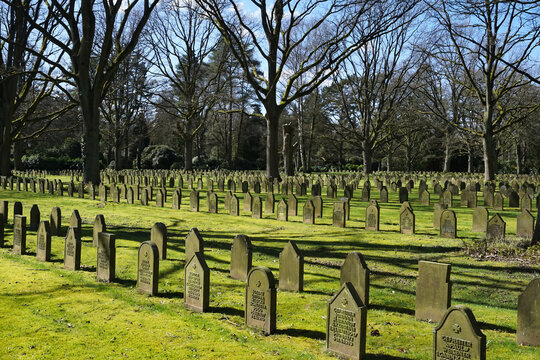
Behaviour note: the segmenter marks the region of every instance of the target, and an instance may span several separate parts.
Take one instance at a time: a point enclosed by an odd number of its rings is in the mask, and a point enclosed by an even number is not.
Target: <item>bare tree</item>
[[[448,63],[457,62],[463,71],[464,77],[463,85],[476,97],[483,110],[480,119],[481,129],[478,131],[455,124],[465,131],[473,132],[482,139],[484,156],[484,177],[486,181],[494,180],[497,162],[495,137],[503,131],[524,119],[523,109],[533,112],[540,104],[529,103],[511,104],[505,100],[509,93],[517,87],[524,86],[532,81],[524,78],[520,75],[530,66],[528,59],[539,46],[540,27],[538,26],[540,5],[537,1],[526,1],[442,0],[428,2],[431,10],[443,33],[434,55]]]
[[[328,79],[351,53],[367,44],[376,37],[392,29],[401,16],[413,9],[414,1],[388,1],[382,6],[379,1],[370,1],[354,2],[343,0],[326,1],[278,0],[270,4],[265,1],[251,0],[249,7],[256,9],[256,16],[251,16],[233,0],[196,0],[206,14],[217,27],[239,62],[265,111],[264,117],[267,123],[266,174],[268,178],[279,178],[279,119],[285,108],[293,101],[312,92]],[[287,66],[292,52],[298,47],[307,43],[311,45],[305,52],[304,61],[293,71]],[[257,73],[254,64],[261,59],[266,66],[265,74]],[[352,39],[351,35],[358,27],[362,29],[359,37]],[[298,86],[299,79],[306,74],[309,80]],[[245,49],[252,46],[256,50],[250,55]],[[368,13],[372,21],[363,21]]]

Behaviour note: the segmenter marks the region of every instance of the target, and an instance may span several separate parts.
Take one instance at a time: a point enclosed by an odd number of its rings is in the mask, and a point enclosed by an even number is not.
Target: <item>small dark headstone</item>
[[[13,253],[18,255],[22,255],[26,253],[26,229],[27,231],[26,222],[26,217],[21,215],[15,215],[13,225]]]
[[[39,208],[37,204],[35,204],[31,207],[30,214],[30,225],[29,229],[32,231],[37,231],[38,228],[41,220],[40,217],[40,213]]]
[[[67,233],[65,241],[64,258],[64,268],[70,270],[80,270],[81,245],[81,239],[77,232],[73,229],[75,228],[69,227]]]
[[[425,320],[437,322],[442,319],[451,302],[451,286],[450,279],[451,265],[447,264],[425,261],[419,261],[418,277],[416,285],[416,299],[415,316],[416,320]]]
[[[186,264],[185,268],[184,287],[184,306],[189,309],[198,312],[204,312],[208,310],[209,306],[210,270],[206,263],[202,254],[197,251]]]
[[[388,191],[386,187],[384,186],[383,186],[380,191],[380,202],[383,203],[388,203]]]
[[[245,303],[245,322],[246,326],[262,330],[264,334],[270,334],[274,332],[276,328],[276,309],[277,305],[276,286],[276,282],[272,273],[267,267],[257,267],[250,270],[247,276]]]
[[[232,244],[231,251],[230,274],[231,278],[244,281],[247,279],[248,272],[249,272],[252,266],[252,246],[249,238],[245,235],[237,235],[234,239]]]
[[[153,226],[151,230],[151,239],[150,241],[154,243],[157,247],[160,255],[160,260],[165,260],[167,257],[167,248],[168,240],[167,229],[166,225],[160,222],[156,222]]]
[[[73,210],[70,220],[69,227],[75,228],[74,229],[76,233],[79,238],[81,237],[82,225],[82,221],[80,216],[78,210]]]
[[[204,241],[197,228],[192,228],[187,235],[185,239],[185,265],[191,259],[196,252],[197,252],[204,256]]]
[[[481,331],[479,326],[471,310],[466,307],[458,305],[450,307],[446,312],[438,326],[434,328],[433,343],[433,359],[447,359],[458,360],[462,359],[473,360],[486,360],[486,337]]]
[[[351,283],[346,282],[342,285],[340,290],[336,293],[328,303],[327,317],[326,350],[345,356],[346,358],[358,360],[365,358],[367,311],[366,307],[362,302]]]
[[[511,191],[508,193],[509,203],[509,207],[512,208],[519,208],[519,199],[520,201],[519,194],[515,191]]]
[[[517,342],[522,345],[535,346],[540,346],[540,278],[536,278],[531,281],[526,288],[523,293],[519,295],[518,300],[517,331]]]
[[[446,209],[442,212],[440,222],[440,237],[445,238],[456,238],[457,230],[457,221],[456,216],[454,211]]]
[[[23,215],[23,206],[21,202],[17,201],[15,203],[14,201],[13,212],[13,213],[14,218],[16,215]]]
[[[50,261],[51,251],[51,235],[49,223],[48,221],[41,221],[37,232],[36,253],[36,259],[43,261]]]
[[[506,224],[498,213],[497,213],[488,221],[486,234],[486,238],[489,239],[500,239],[505,237]]]
[[[116,257],[115,235],[110,233],[102,232],[98,234],[97,258],[96,275],[96,280],[103,282],[111,282],[115,279]]]
[[[351,283],[363,304],[367,307],[369,303],[370,272],[364,259],[362,254],[358,252],[350,252],[341,267],[340,280],[340,285],[344,285],[346,283]]]
[[[51,212],[50,217],[50,225],[51,235],[56,236],[60,236],[61,234],[61,209],[58,207],[54,207]]]
[[[4,200],[3,199],[0,203],[0,214],[2,214],[3,215],[4,223],[7,224],[9,217],[8,218],[9,212],[9,205],[8,201]]]
[[[400,187],[399,190],[399,202],[402,203],[406,201],[408,201],[408,192],[407,188],[404,187]]]
[[[156,245],[150,241],[145,241],[139,246],[138,257],[137,292],[147,294],[154,296],[158,294],[159,266],[159,251]]]
[[[98,246],[99,236],[98,236],[100,232],[106,232],[106,225],[105,220],[103,215],[99,214],[95,218],[93,226],[93,246],[96,247]]]
[[[293,241],[289,241],[279,256],[279,289],[288,291],[303,292],[304,263],[304,258],[297,246]]]

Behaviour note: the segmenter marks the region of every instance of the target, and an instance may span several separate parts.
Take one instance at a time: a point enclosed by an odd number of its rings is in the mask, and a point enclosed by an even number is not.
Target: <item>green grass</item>
[[[45,263],[35,260],[36,234],[28,230],[28,255],[18,256],[12,254],[12,221],[6,225],[6,247],[0,249],[0,330],[1,335],[0,358],[68,358],[73,359],[158,358],[313,359],[336,358],[325,351],[326,315],[327,302],[339,286],[339,266],[350,251],[361,251],[371,271],[370,305],[368,316],[366,353],[372,359],[432,359],[432,323],[415,321],[414,316],[417,264],[420,259],[452,263],[452,304],[463,304],[471,308],[487,335],[487,359],[539,359],[540,348],[522,347],[515,343],[517,297],[529,282],[540,275],[538,263],[478,261],[465,255],[463,249],[481,236],[471,232],[472,210],[459,207],[459,198],[453,198],[458,221],[458,239],[441,239],[432,227],[433,207],[423,207],[416,200],[416,189],[410,196],[416,219],[417,234],[406,236],[399,233],[397,193],[390,192],[390,203],[381,205],[381,232],[363,231],[366,202],[358,201],[361,191],[356,189],[351,206],[351,220],[344,229],[331,226],[332,200],[324,197],[324,219],[316,219],[316,225],[303,225],[301,216],[290,217],[288,222],[277,221],[274,214],[264,214],[264,219],[254,219],[243,210],[239,218],[226,215],[223,207],[224,193],[220,193],[220,214],[208,214],[205,192],[201,192],[201,213],[189,212],[189,190],[184,189],[181,210],[170,209],[173,189],[169,189],[166,208],[157,208],[154,201],[148,206],[107,203],[82,199],[0,190],[0,200],[9,200],[10,218],[14,201],[22,201],[27,217],[33,203],[39,206],[42,219],[47,219],[52,208],[58,205],[62,209],[64,235],[72,210],[79,210],[83,223],[82,271],[75,272],[63,270],[63,237],[53,237],[52,262]],[[278,254],[289,240],[294,240],[305,255],[304,293],[277,292],[277,333],[267,336],[244,326],[244,283],[228,278],[231,244],[235,234],[248,234],[254,246],[253,264],[267,266],[279,278]],[[210,313],[192,313],[183,307],[184,238],[191,227],[197,227],[205,241],[205,258],[211,270]],[[159,297],[150,297],[136,293],[137,250],[140,243],[150,239],[150,229],[155,222],[166,223],[169,234],[168,260],[160,262]],[[108,231],[117,235],[116,282],[108,285],[95,281],[96,249],[92,247],[92,223],[97,214],[104,214]],[[507,234],[515,235],[517,209],[507,209],[500,214],[507,223]],[[299,215],[306,197],[299,197]],[[371,330],[378,330],[381,336],[371,336]],[[379,193],[372,189],[372,198],[378,199]],[[438,195],[431,195],[432,202],[438,201]],[[241,210],[243,194],[238,193]]]

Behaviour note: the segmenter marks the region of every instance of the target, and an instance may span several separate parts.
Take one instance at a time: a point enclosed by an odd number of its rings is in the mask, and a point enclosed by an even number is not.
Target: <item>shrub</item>
[[[170,169],[171,165],[178,161],[178,157],[175,153],[173,149],[165,145],[153,145],[145,148],[142,153],[141,158],[141,167],[148,169]]]

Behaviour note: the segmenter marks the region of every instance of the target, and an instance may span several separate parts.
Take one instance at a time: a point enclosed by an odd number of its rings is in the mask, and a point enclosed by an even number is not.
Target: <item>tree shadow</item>
[[[175,299],[179,299],[184,297],[184,292],[180,291],[173,291],[169,292],[165,292],[159,293],[155,296],[160,298]]]
[[[113,282],[120,284],[124,286],[135,287],[137,283],[137,281],[132,279],[129,279],[115,278]]]
[[[287,335],[293,337],[304,337],[319,340],[323,340],[326,338],[326,334],[324,332],[313,330],[311,330],[290,328],[288,329],[277,329],[274,334],[282,334]]]
[[[516,329],[514,328],[509,327],[505,326],[492,324],[480,321],[478,324],[482,329],[487,330],[492,330],[504,332],[512,334],[516,334]]]
[[[211,306],[208,312],[211,313],[222,314],[230,316],[236,316],[243,317],[244,315],[244,311],[242,310],[230,307],[219,307]]]
[[[414,316],[415,314],[415,310],[404,308],[391,306],[380,304],[375,304],[371,303],[368,305],[369,309],[377,310],[381,310],[391,312],[395,312],[408,315]]]

